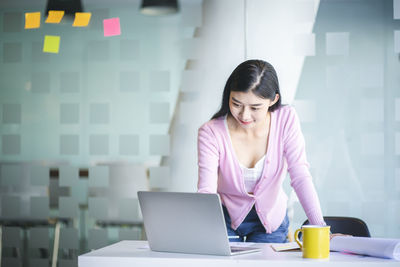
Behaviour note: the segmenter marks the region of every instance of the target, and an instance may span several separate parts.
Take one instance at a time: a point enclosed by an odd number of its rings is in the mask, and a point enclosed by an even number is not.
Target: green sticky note
[[[43,52],[52,53],[58,53],[59,51],[60,40],[60,36],[45,35],[44,43],[43,48]]]

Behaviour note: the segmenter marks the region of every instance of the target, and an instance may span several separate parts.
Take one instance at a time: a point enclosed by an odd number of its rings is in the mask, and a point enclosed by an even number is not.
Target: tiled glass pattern
[[[140,60],[140,51],[141,53],[140,46],[140,41],[138,40],[134,40],[124,39],[120,41],[120,60],[123,61]]]
[[[34,72],[33,71],[31,80],[32,86],[32,92],[35,93],[50,93],[50,73],[48,72]]]
[[[169,71],[154,71],[150,73],[149,74],[149,80],[150,88],[149,88],[152,92],[159,91],[169,91],[170,89],[170,75]]]
[[[23,13],[21,12],[4,12],[3,15],[3,32],[6,33],[11,33],[20,32],[23,28]]]
[[[30,30],[24,30],[25,12],[38,11],[24,8],[8,8],[6,2],[0,9],[0,30],[2,37],[0,44],[0,135],[1,177],[0,216],[35,220],[62,219],[58,266],[77,266],[77,256],[91,249],[96,249],[122,239],[142,239],[141,227],[117,226],[111,229],[97,225],[98,220],[135,222],[140,224],[141,218],[136,191],[168,187],[169,178],[162,167],[163,178],[157,168],[157,163],[170,153],[168,132],[179,91],[182,73],[186,63],[181,44],[183,40],[190,44],[196,27],[202,27],[202,1],[192,1],[181,4],[181,13],[172,22],[169,17],[151,18],[138,14],[138,3],[128,7],[86,4],[84,8],[93,13],[88,28],[73,28],[65,24],[55,25],[45,24],[42,11],[41,28]],[[3,247],[21,247],[26,235],[30,254],[22,252],[30,266],[48,266],[54,238],[54,225],[48,226],[34,226],[26,230],[18,228],[3,228]],[[120,17],[123,35],[106,39],[103,35],[103,20],[112,17]],[[47,34],[61,35],[60,50],[58,54],[43,53],[43,37]],[[4,257],[1,262],[6,266],[22,266],[22,259]],[[47,258],[35,258],[39,248],[49,249]],[[153,166],[151,182],[145,162]],[[185,54],[189,55],[194,47],[187,45]],[[18,162],[23,164],[3,164],[3,161]]]
[[[74,72],[70,71],[68,72],[61,72],[59,76],[60,82],[60,89],[61,93],[76,93],[80,92],[80,73],[78,72]]]
[[[19,104],[3,104],[2,117],[3,115],[3,124],[17,124],[21,123],[21,105]]]
[[[60,107],[60,123],[63,124],[75,124],[79,123],[79,120],[80,108],[78,103],[62,103]]]
[[[105,155],[109,154],[109,135],[97,134],[95,135],[90,135],[89,140],[89,147],[90,155]]]
[[[2,154],[5,155],[17,155],[21,153],[21,137],[20,135],[12,134],[4,134],[6,135],[2,135]]]
[[[396,35],[398,21],[392,19],[388,24],[385,18],[396,17],[399,1],[368,2],[365,7],[362,13],[355,2],[321,1],[312,31],[315,36],[315,57],[305,57],[294,103],[298,111],[307,145],[307,153],[315,185],[320,197],[323,213],[327,216],[345,216],[358,217],[366,221],[373,237],[386,237],[399,235],[399,231],[391,226],[400,222],[395,210],[389,207],[399,207],[400,201],[397,188],[398,177],[399,127],[399,83],[397,72],[399,65],[398,55],[399,51]],[[292,208],[294,210],[293,225],[299,225],[306,217],[297,202]],[[384,9],[386,14],[378,12],[380,8],[392,6],[395,8]],[[344,7],[349,13],[341,13]],[[303,119],[312,115],[312,120]]]
[[[119,138],[119,154],[122,155],[139,155],[139,136],[137,135],[120,135]]]
[[[169,117],[170,112],[169,103],[150,103],[149,110],[150,118],[150,122],[153,123],[168,123],[170,115]]]
[[[14,43],[4,43],[3,46],[3,62],[6,63],[20,63],[22,60],[22,43],[12,42]]]
[[[124,71],[120,73],[120,90],[123,92],[132,92],[139,91],[140,87],[140,73],[136,71]]]
[[[60,154],[63,155],[78,155],[79,153],[79,135],[78,135],[65,134],[60,136]]]
[[[328,32],[330,33],[326,33],[326,54],[329,55],[342,55],[347,56],[349,53],[349,33],[347,32]]]

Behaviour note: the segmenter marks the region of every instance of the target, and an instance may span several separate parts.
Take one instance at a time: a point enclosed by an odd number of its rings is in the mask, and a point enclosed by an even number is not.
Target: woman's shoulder
[[[286,120],[296,115],[297,114],[295,109],[292,105],[286,104],[288,105],[283,105],[281,106],[273,112],[276,112],[278,118],[282,120]]]
[[[202,129],[209,129],[213,131],[220,131],[222,130],[224,126],[225,116],[220,116],[222,117],[215,118],[210,120],[206,122],[200,126],[199,130]]]

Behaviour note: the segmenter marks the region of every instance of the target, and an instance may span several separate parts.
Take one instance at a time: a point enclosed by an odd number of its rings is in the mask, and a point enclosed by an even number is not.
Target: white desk
[[[188,254],[153,252],[148,248],[147,241],[122,241],[112,245],[84,254],[78,257],[78,267],[119,267],[158,266],[181,267],[220,267],[225,266],[278,267],[285,267],[292,266],[299,267],[303,266],[312,267],[316,266],[333,267],[400,267],[400,261],[355,255],[347,255],[335,252],[331,252],[329,260],[317,260],[303,259],[301,252],[274,252],[269,244],[253,244],[262,248],[261,252],[252,253],[233,256],[216,256]]]

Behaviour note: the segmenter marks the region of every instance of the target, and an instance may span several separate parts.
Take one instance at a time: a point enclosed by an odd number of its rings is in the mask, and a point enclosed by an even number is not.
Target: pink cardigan
[[[198,164],[199,168],[198,193],[219,193],[222,202],[228,210],[232,223],[232,228],[237,229],[254,205],[257,213],[267,232],[271,233],[279,227],[285,217],[287,208],[287,196],[281,187],[288,170],[291,180],[291,185],[295,191],[311,224],[320,225],[325,225],[322,214],[318,197],[313,184],[309,169],[309,165],[306,158],[304,138],[302,134],[298,117],[293,107],[283,106],[271,113],[271,126],[267,151],[261,178],[254,189],[254,195],[250,195],[246,192],[242,172],[231,142],[229,134],[225,125],[226,116],[210,120],[199,128],[198,135]]]

